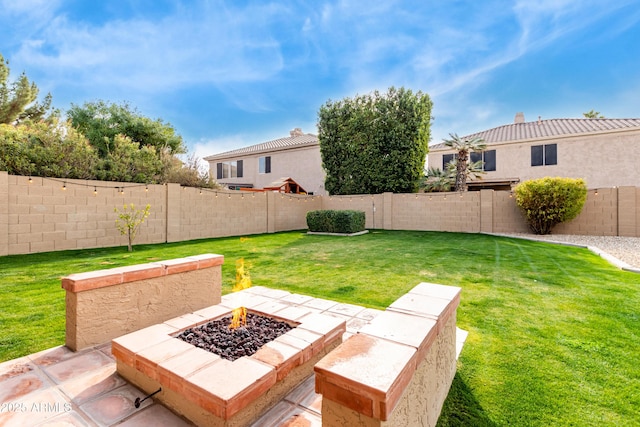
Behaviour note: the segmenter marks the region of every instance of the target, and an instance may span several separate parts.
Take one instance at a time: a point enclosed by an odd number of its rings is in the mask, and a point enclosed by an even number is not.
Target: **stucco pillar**
[[[393,193],[385,192],[383,195],[382,212],[376,214],[381,214],[383,219],[383,230],[393,230]]]
[[[9,173],[2,171],[4,172],[0,172],[0,256],[9,255]]]
[[[494,190],[488,189],[481,189],[480,192],[480,232],[485,233],[493,233],[493,204]]]
[[[167,184],[166,203],[166,212],[167,216],[166,221],[166,242],[174,242],[183,240],[181,234],[181,188],[179,184],[171,183]]]
[[[9,254],[8,247],[8,241],[9,243],[8,235],[9,213],[8,203],[9,201],[8,178],[8,173],[5,171],[0,171],[0,256],[4,256]]]
[[[274,233],[276,230],[275,225],[276,227],[276,193],[272,192],[273,191],[269,191],[265,194],[267,195],[266,201],[267,217],[267,233]]]
[[[617,209],[618,213],[618,236],[637,237],[637,229],[636,218],[638,217],[636,196],[637,198],[637,192],[635,187],[618,187],[618,205]]]

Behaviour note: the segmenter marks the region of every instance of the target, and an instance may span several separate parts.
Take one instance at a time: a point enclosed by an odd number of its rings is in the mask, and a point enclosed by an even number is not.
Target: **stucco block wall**
[[[509,192],[498,192],[487,190],[487,195],[490,194],[492,199],[493,213],[493,228],[492,232],[497,233],[506,233],[513,232],[524,233],[529,232],[525,219],[521,211],[516,204],[515,197]]]
[[[636,236],[638,229],[637,219],[638,217],[638,198],[637,200],[638,190],[634,187],[618,187],[618,235],[623,236]]]
[[[62,278],[62,286],[66,291],[66,346],[75,351],[100,344],[114,338],[175,317],[217,304],[221,301],[221,268],[224,258],[220,255],[202,255],[140,265],[75,274]]]
[[[575,219],[566,223],[558,224],[551,232],[555,234],[599,235],[608,236],[614,236],[618,235],[618,214],[621,208],[618,203],[618,188],[610,188],[608,189],[600,189],[597,194],[593,190],[588,192],[586,201],[582,211]],[[625,204],[629,205],[626,200],[629,195],[625,195]]]
[[[7,237],[9,254],[16,254],[122,245],[126,245],[127,239],[117,229],[115,208],[122,209],[125,204],[134,203],[137,208],[143,208],[147,204],[151,204],[151,213],[144,226],[140,230],[135,243],[156,243],[164,241],[165,233],[165,221],[164,186],[146,186],[127,184],[119,184],[123,189],[123,193],[113,188],[101,188],[106,184],[100,181],[54,180],[33,177],[31,183],[28,177],[8,175],[8,224]],[[109,183],[112,187],[118,183]]]
[[[270,193],[274,198],[274,203],[275,213],[274,217],[275,223],[275,227],[278,231],[307,229],[306,218],[306,213],[312,210],[317,210],[322,208],[322,198],[317,196],[309,197],[294,195]]]
[[[9,254],[9,241],[8,237],[9,229],[9,181],[7,172],[0,171],[0,256],[4,256]]]
[[[188,240],[222,236],[265,233],[267,229],[266,193],[254,193],[238,191],[226,191],[214,192],[184,187],[180,192],[181,207],[180,216],[180,240]]]
[[[0,173],[0,221],[0,256],[99,247],[127,246],[127,238],[117,230],[115,209],[133,203],[140,209],[150,203],[152,213],[141,226],[134,244],[157,243],[306,229],[306,212],[319,209],[349,209],[365,211],[365,227],[369,229],[502,233],[528,232],[528,228],[511,192],[487,190],[458,193],[440,193],[315,196],[260,192],[228,191],[182,187],[178,184],[156,185],[125,184],[113,182],[66,180],[66,190],[62,190],[62,180],[35,177],[30,184],[28,178]],[[552,232],[561,234],[640,236],[640,187],[590,189],[583,212],[571,222],[558,225]],[[123,194],[116,188],[124,188]]]
[[[389,197],[389,208],[391,205],[391,192],[386,195],[381,194],[375,195],[334,196],[326,196],[322,198],[322,205],[321,209],[330,210],[356,210],[365,212],[365,228],[372,229],[384,229],[384,214],[386,211],[384,201],[385,197]]]

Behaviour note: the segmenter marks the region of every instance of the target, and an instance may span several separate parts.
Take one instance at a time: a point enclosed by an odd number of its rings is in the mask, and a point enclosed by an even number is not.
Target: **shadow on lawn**
[[[493,427],[498,425],[490,420],[488,416],[475,398],[472,391],[457,373],[456,373],[448,395],[444,403],[439,420],[436,427],[465,426],[483,427],[481,426]]]

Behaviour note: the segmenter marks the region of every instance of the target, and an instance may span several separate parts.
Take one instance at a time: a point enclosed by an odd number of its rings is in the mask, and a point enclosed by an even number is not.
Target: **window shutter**
[[[496,171],[496,150],[489,150],[484,152],[484,171]]]
[[[243,160],[238,160],[237,163],[237,177],[239,178],[243,177]]]
[[[271,173],[271,158],[272,157],[269,156],[265,157],[265,173]]]
[[[545,165],[556,165],[557,163],[557,144],[548,144],[544,146],[544,159]]]
[[[222,163],[218,163],[216,164],[217,170],[217,179],[222,179],[223,177],[223,165]]]
[[[531,166],[539,166],[544,164],[543,161],[543,147],[542,145],[539,145],[535,146],[531,146]]]

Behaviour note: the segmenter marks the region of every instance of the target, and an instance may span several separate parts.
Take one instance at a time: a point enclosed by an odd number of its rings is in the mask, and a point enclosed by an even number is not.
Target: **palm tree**
[[[431,167],[426,171],[423,182],[421,183],[421,187],[427,192],[448,192],[454,184],[455,176],[455,167],[451,168],[452,164],[451,162],[444,171],[438,168]]]
[[[476,152],[484,150],[486,146],[483,139],[478,137],[471,139],[462,140],[457,134],[450,134],[451,139],[443,141],[446,146],[456,150],[456,156],[454,162],[456,163],[455,186],[455,191],[467,191],[467,177],[471,175],[479,176],[477,175],[482,172],[482,167],[481,162],[475,162],[469,165],[469,154],[471,151]]]

